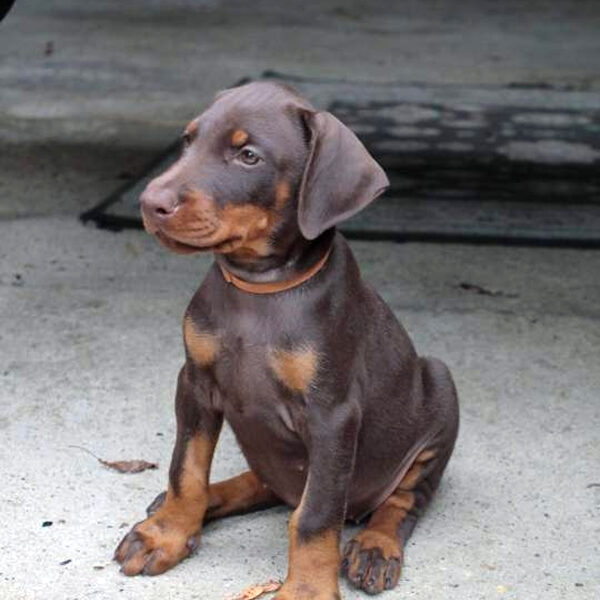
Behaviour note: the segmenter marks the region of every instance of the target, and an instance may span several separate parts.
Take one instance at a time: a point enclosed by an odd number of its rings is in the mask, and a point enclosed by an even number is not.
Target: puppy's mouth
[[[180,254],[191,254],[197,252],[213,252],[222,253],[232,251],[242,242],[241,236],[234,236],[219,240],[204,240],[200,239],[192,243],[179,239],[167,234],[161,230],[156,230],[153,234],[164,246],[173,251]]]

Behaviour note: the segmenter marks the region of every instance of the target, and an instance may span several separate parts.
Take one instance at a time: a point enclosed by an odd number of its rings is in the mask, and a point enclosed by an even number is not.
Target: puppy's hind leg
[[[398,582],[402,568],[404,546],[410,536],[419,517],[430,501],[439,483],[453,449],[458,430],[458,408],[454,386],[445,365],[438,361],[423,359],[423,380],[426,394],[437,394],[436,398],[430,398],[426,401],[436,408],[437,421],[441,430],[428,446],[418,454],[398,486],[388,499],[373,512],[366,527],[353,538],[346,546],[342,563],[342,571],[354,586],[372,594],[393,588]]]
[[[208,486],[209,502],[207,511],[204,518],[204,523],[224,517],[251,512],[268,508],[283,502],[264,484],[258,478],[252,471],[247,471],[229,479]],[[166,492],[161,492],[147,508],[148,515],[155,513],[163,503],[166,497]]]

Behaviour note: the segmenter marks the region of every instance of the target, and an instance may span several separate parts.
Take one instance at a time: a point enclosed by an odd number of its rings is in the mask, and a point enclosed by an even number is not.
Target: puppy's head
[[[141,197],[144,227],[170,249],[183,253],[205,250],[229,254],[242,262],[282,254],[296,238],[314,239],[327,229],[356,213],[381,193],[388,184],[385,174],[350,130],[329,113],[317,111],[288,87],[266,82],[257,82],[221,92],[210,107],[187,126],[183,134],[184,148],[180,159],[163,174],[150,182]]]

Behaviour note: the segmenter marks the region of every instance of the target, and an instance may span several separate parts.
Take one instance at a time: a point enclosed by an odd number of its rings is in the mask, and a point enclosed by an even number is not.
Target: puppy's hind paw
[[[383,544],[377,544],[375,540],[360,540],[360,534],[348,543],[345,549],[341,567],[342,572],[354,587],[364,590],[367,594],[377,594],[385,590],[391,589],[397,585],[400,576],[402,565],[402,550],[395,540],[385,540]]]

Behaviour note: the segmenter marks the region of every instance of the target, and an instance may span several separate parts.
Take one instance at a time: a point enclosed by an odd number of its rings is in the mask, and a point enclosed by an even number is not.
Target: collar
[[[318,273],[323,267],[327,261],[331,253],[333,245],[331,245],[320,260],[307,270],[287,280],[267,282],[249,282],[238,277],[229,271],[221,264],[218,265],[226,282],[232,284],[240,290],[254,294],[272,294],[288,290],[298,286],[305,282]]]

